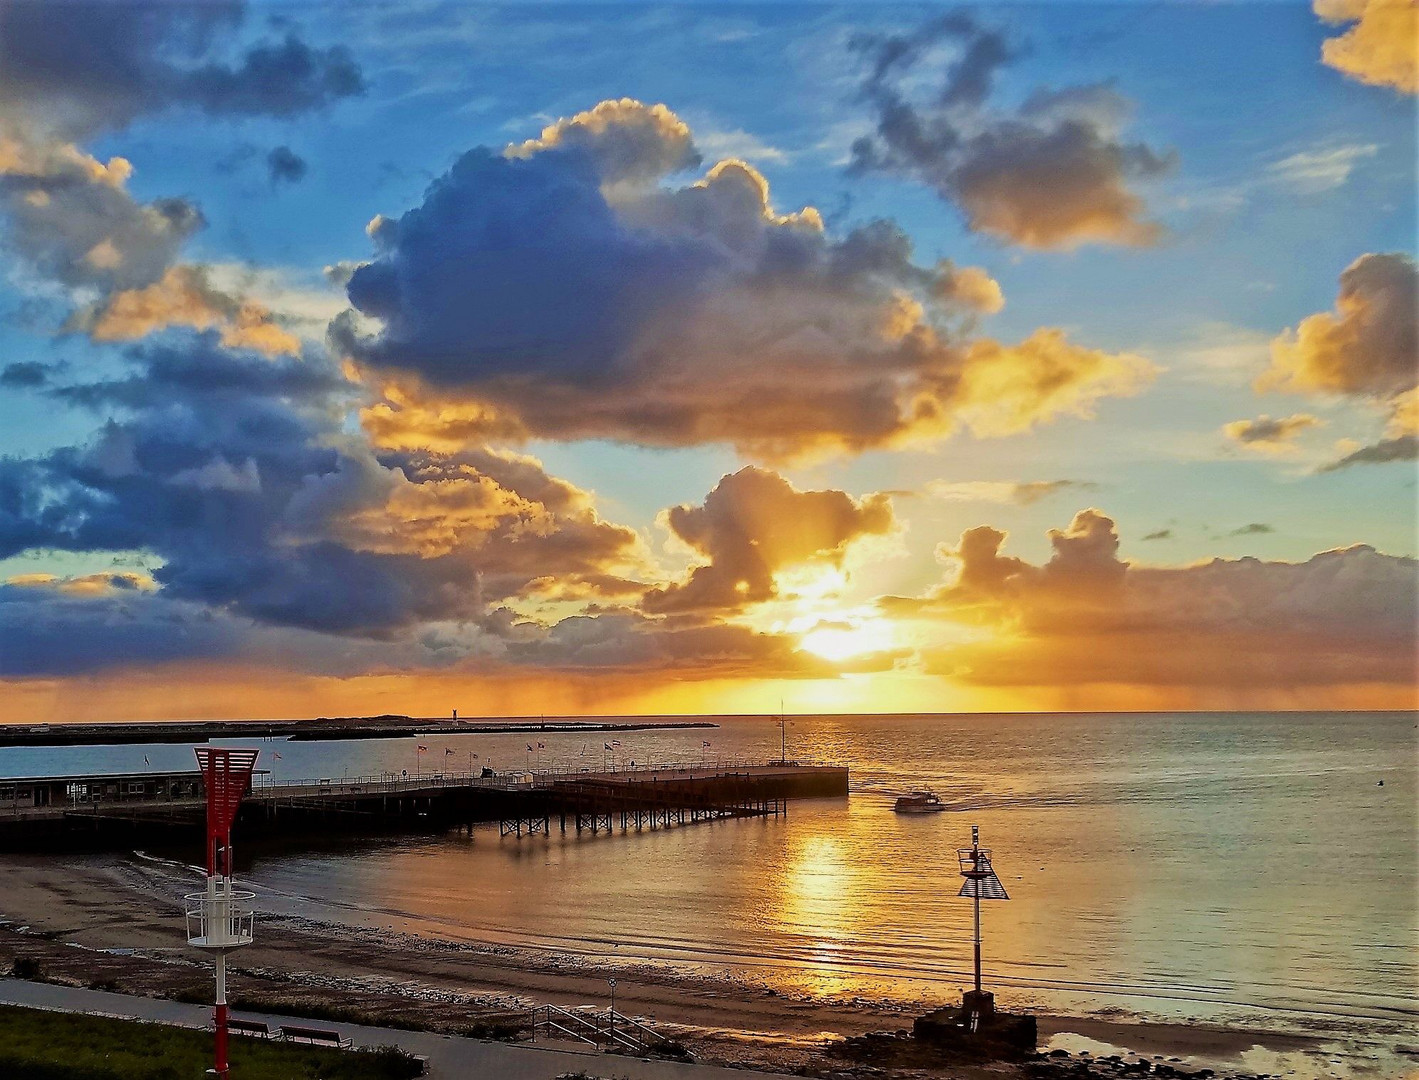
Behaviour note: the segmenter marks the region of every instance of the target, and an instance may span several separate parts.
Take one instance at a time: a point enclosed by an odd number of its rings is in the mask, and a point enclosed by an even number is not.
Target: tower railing
[[[187,934],[188,944],[198,948],[219,949],[235,948],[252,943],[254,926],[254,892],[227,888],[185,895]]]

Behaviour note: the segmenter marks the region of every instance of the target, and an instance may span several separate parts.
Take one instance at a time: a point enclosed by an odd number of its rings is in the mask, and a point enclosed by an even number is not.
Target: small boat
[[[897,799],[894,808],[896,813],[929,813],[940,812],[946,809],[937,795],[928,790],[913,792]]]

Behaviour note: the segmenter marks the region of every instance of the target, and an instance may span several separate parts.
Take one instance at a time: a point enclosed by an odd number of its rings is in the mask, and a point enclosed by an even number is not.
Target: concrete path
[[[312,1020],[234,1010],[233,1018],[262,1021],[271,1026],[293,1024],[336,1029],[356,1046],[375,1047],[392,1044],[428,1059],[428,1080],[551,1080],[563,1073],[584,1071],[590,1075],[630,1080],[742,1080],[755,1077],[793,1080],[780,1074],[632,1058],[626,1056],[487,1041],[427,1033]],[[211,1008],[143,997],[11,979],[0,979],[0,1003],[155,1022],[197,1029],[208,1027],[211,1019]]]

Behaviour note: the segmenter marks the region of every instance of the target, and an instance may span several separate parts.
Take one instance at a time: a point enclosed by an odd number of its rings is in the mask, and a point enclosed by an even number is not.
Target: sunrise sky
[[[946,710],[1413,707],[1415,699],[1416,542],[1415,4],[1390,0],[1231,4],[572,6],[0,3],[0,721],[397,712],[483,714]]]

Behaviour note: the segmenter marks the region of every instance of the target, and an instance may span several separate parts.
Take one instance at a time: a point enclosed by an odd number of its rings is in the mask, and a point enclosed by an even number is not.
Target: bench
[[[265,1022],[229,1019],[227,1025],[230,1032],[234,1034],[263,1038],[272,1038],[276,1033],[272,1032]]]
[[[298,1042],[342,1048],[347,1045],[347,1040],[343,1040],[336,1030],[324,1029],[285,1024],[281,1027],[282,1038],[287,1041]]]

